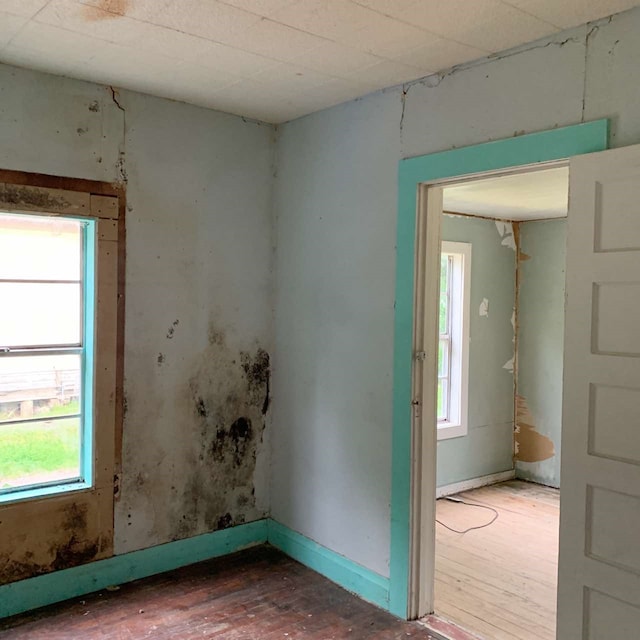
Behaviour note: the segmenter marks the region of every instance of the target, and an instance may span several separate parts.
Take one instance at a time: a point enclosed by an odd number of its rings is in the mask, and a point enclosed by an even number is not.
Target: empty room
[[[484,637],[555,638],[556,614],[563,356],[566,223],[568,196],[568,167],[559,167],[477,179],[444,187],[438,339],[437,490],[435,612]]]
[[[640,623],[640,437],[637,416],[640,393],[640,213],[640,2],[629,0],[423,0],[0,0],[0,637],[5,638],[369,638],[635,640]]]

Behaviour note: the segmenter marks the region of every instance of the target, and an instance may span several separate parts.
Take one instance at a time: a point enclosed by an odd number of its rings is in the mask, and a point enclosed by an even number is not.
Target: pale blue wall
[[[529,258],[520,262],[520,272],[517,392],[526,402],[537,431],[553,441],[555,454],[552,458],[536,462],[516,462],[517,477],[538,482],[556,487],[560,487],[560,453],[561,439],[564,309],[566,246],[566,219],[521,223],[520,228],[521,249]]]
[[[515,298],[515,250],[504,243],[494,220],[444,215],[442,230],[442,240],[472,243],[470,303],[470,318],[468,435],[438,442],[437,484],[441,486],[477,477],[513,469],[514,376],[512,370],[503,366],[514,357],[514,334],[512,320]],[[488,316],[480,315],[480,306],[485,297],[488,301]]]
[[[276,329],[271,489],[271,510],[273,518],[373,570],[388,576],[390,533],[392,381],[398,164],[399,159],[600,118],[611,118],[611,147],[640,142],[640,8],[591,25],[579,27],[505,55],[328,109],[279,127],[275,192],[276,234]]]

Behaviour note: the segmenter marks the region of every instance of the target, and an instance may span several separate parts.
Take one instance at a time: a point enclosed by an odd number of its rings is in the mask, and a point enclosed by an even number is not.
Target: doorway
[[[389,610],[402,617],[415,618],[433,611],[433,583],[428,578],[434,570],[436,469],[435,456],[436,442],[418,428],[427,412],[436,420],[436,369],[437,323],[428,313],[417,319],[419,291],[416,256],[429,256],[428,274],[438,274],[439,246],[417,247],[416,241],[425,227],[429,201],[438,200],[438,191],[428,185],[527,165],[541,169],[543,162],[568,161],[570,168],[570,212],[568,216],[562,438],[562,474],[563,500],[560,529],[557,637],[568,640],[590,637],[633,637],[640,623],[640,594],[637,579],[640,557],[634,537],[640,497],[640,446],[636,427],[640,383],[638,323],[640,316],[640,226],[637,210],[640,199],[640,145],[607,151],[608,128],[606,119],[400,161],[394,337],[394,393],[389,598]],[[440,214],[431,218],[429,238],[440,238]],[[437,302],[437,278],[429,292]],[[415,338],[427,334],[429,340],[420,344]]]
[[[416,362],[424,358],[424,352],[414,343],[416,322],[414,311],[419,307],[415,295],[420,289],[415,286],[418,277],[415,271],[417,250],[416,239],[426,222],[422,215],[428,194],[426,184],[467,175],[507,170],[512,167],[535,166],[607,149],[608,131],[607,119],[580,124],[402,160],[399,165],[397,234],[396,291],[394,309],[393,423],[392,454],[390,551],[388,588],[389,610],[399,617],[413,619],[433,611],[432,581],[422,579],[432,571],[435,546],[435,496],[436,474],[435,458],[429,458],[437,443],[423,437],[417,426],[417,418],[427,409],[422,404],[416,404],[414,392],[419,383],[420,371],[416,372]],[[431,272],[436,269],[439,256],[439,247],[434,246],[426,255],[437,256]],[[425,503],[423,496],[432,495],[433,503]],[[435,396],[431,401],[435,420]]]
[[[426,314],[436,312],[438,328],[437,425],[424,418],[422,429],[434,428],[437,434],[436,535],[434,608],[437,615],[482,638],[555,639],[557,577],[564,322],[564,289],[568,172],[567,165],[514,171],[506,175],[481,176],[436,188],[442,190],[441,246],[438,309],[433,309],[425,298]]]

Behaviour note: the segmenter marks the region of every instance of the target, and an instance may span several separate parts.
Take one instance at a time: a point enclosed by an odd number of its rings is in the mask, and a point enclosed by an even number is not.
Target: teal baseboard
[[[360,597],[384,609],[389,610],[389,580],[269,518],[227,529],[116,556],[106,559],[0,586],[0,619],[101,590],[109,586],[122,584],[235,552],[268,542],[289,556]]]
[[[351,592],[385,610],[389,610],[389,579],[382,576],[352,561],[273,520],[268,519],[268,542],[289,556]]]
[[[106,559],[0,586],[0,617],[6,617],[97,591],[111,585],[122,584],[205,560],[229,554],[253,546],[267,542],[267,519],[258,521],[153,547],[116,556]]]

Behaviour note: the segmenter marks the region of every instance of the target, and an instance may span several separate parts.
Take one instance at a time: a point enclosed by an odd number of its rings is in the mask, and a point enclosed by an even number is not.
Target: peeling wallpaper
[[[520,223],[520,250],[527,258],[520,261],[517,399],[516,434],[516,469],[518,477],[556,487],[560,487],[560,465],[564,323],[566,243],[566,219]]]

